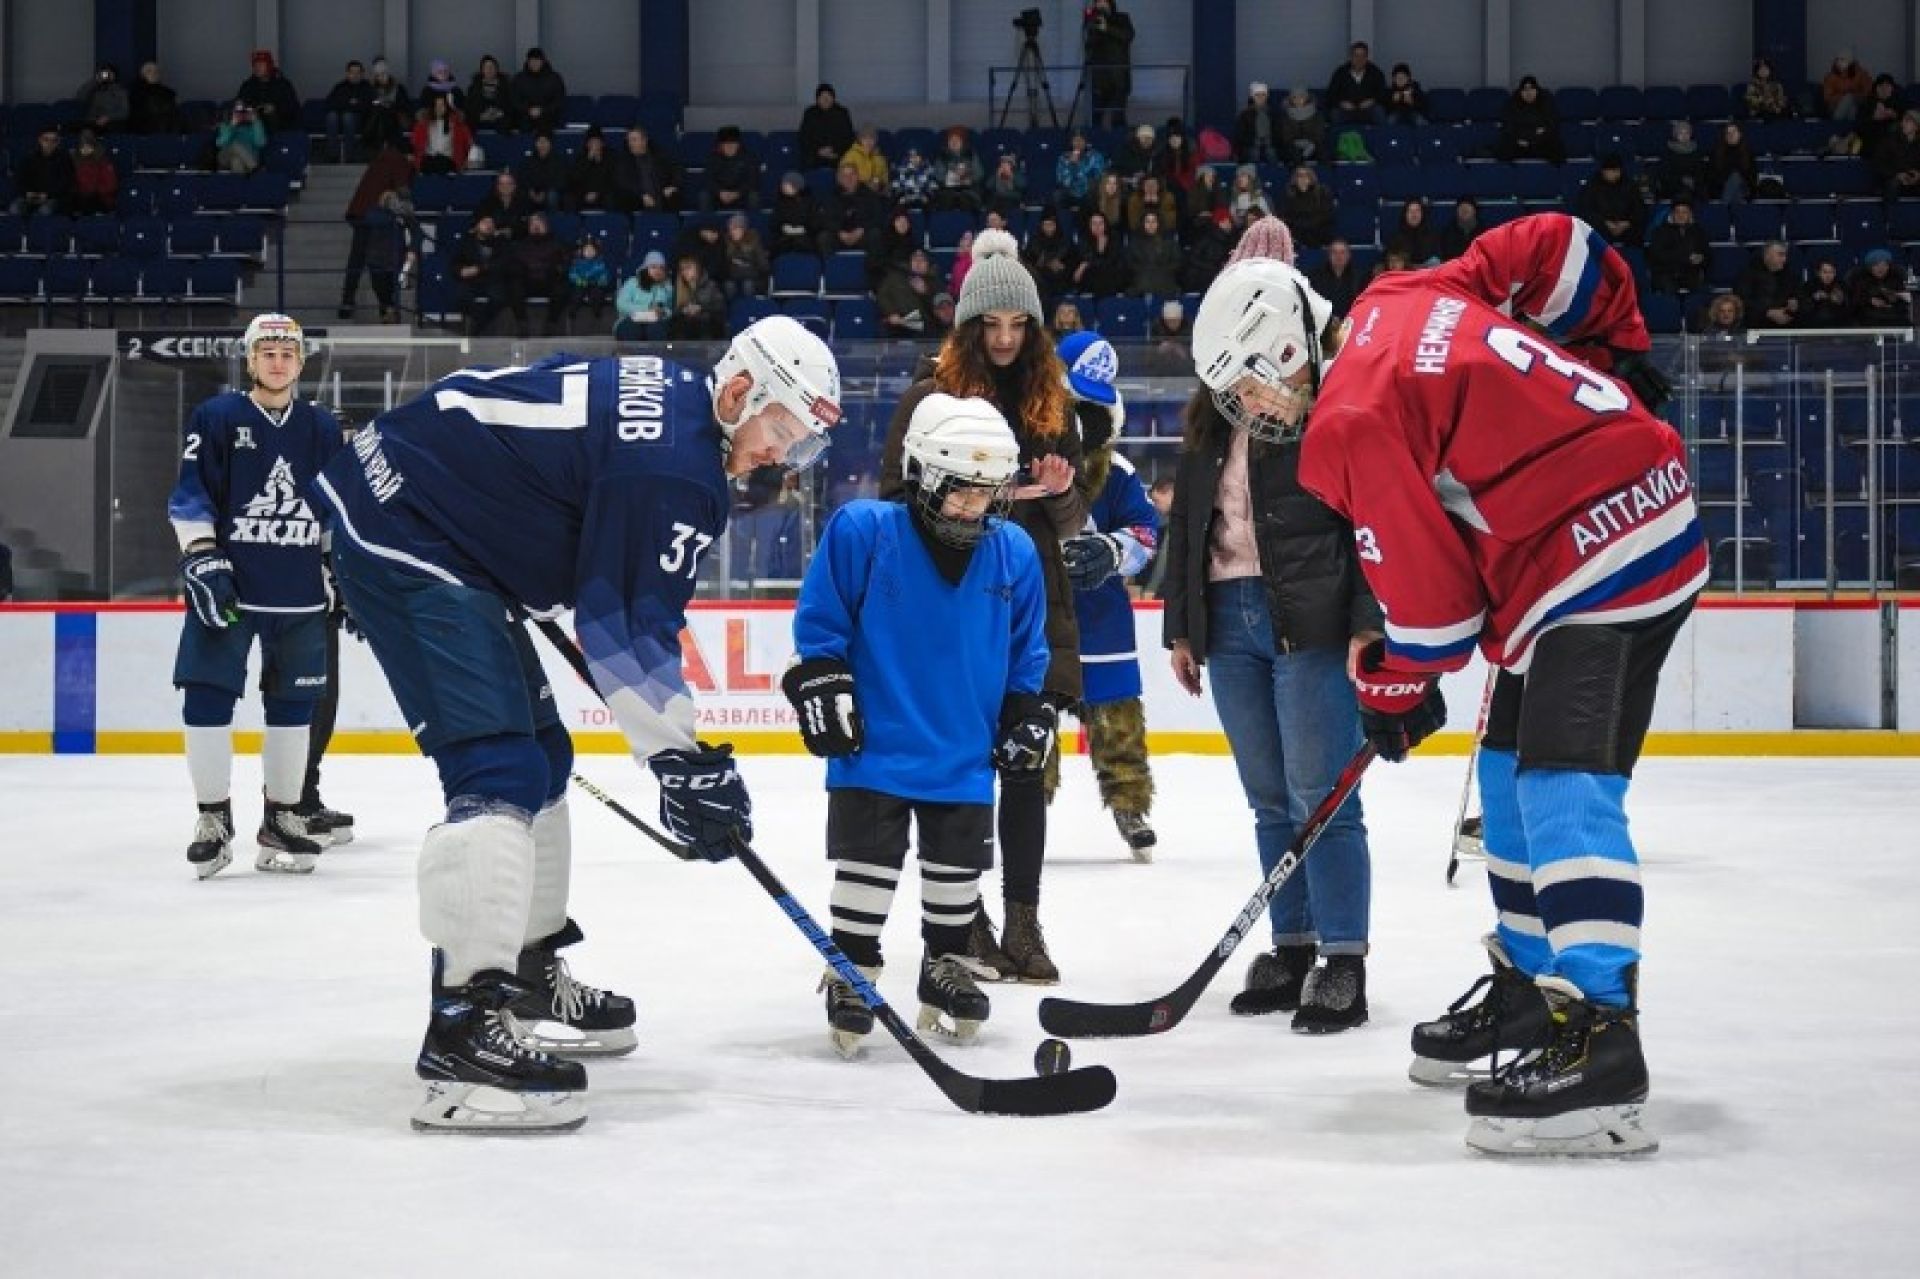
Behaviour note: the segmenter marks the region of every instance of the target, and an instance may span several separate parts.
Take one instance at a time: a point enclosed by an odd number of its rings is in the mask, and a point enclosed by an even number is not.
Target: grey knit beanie
[[[971,250],[973,262],[962,283],[955,314],[956,325],[993,311],[1014,311],[1027,313],[1038,325],[1044,325],[1040,299],[1034,279],[1019,259],[1017,242],[1009,232],[997,229],[987,229],[977,233]]]

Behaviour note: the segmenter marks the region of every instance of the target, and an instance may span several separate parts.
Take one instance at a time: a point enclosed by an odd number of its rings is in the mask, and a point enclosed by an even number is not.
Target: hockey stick
[[[1084,1067],[1032,1078],[988,1079],[969,1075],[948,1065],[923,1041],[821,928],[745,841],[735,839],[737,858],[843,981],[847,982],[893,1037],[954,1104],[967,1112],[1017,1116],[1048,1116],[1081,1113],[1101,1109],[1112,1101],[1118,1088],[1114,1074],[1104,1066]],[[692,852],[655,829],[575,771],[571,781],[658,844],[682,859],[693,860]],[[542,618],[537,623],[543,634],[589,688],[595,688],[577,646],[556,623]]]
[[[1184,1019],[1245,936],[1256,924],[1279,888],[1294,874],[1323,831],[1357,787],[1362,775],[1376,755],[1371,743],[1364,744],[1345,767],[1331,790],[1310,816],[1211,953],[1185,982],[1168,994],[1154,1000],[1131,1004],[1100,1004],[1053,998],[1042,999],[1038,1012],[1041,1025],[1049,1034],[1069,1038],[1136,1037],[1170,1031]]]
[[[1492,699],[1499,672],[1499,667],[1490,667],[1478,713],[1474,737],[1470,747],[1469,762],[1453,829],[1453,835],[1446,873],[1446,882],[1450,887],[1454,882],[1463,850],[1463,831],[1476,772],[1480,743],[1485,731]]]

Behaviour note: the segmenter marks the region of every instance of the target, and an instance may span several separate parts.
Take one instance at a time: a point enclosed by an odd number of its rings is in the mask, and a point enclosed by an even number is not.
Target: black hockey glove
[[[365,642],[366,636],[349,610],[332,567],[332,562],[329,558],[323,560],[323,580],[328,601],[328,615],[333,624],[357,641]]]
[[[648,761],[661,786],[660,818],[670,834],[688,845],[701,859],[721,862],[735,856],[734,837],[745,843],[752,841],[751,800],[733,763],[733,746],[696,743],[696,749],[661,751]]]
[[[782,678],[782,689],[799,717],[799,729],[809,753],[822,758],[842,757],[860,751],[864,740],[864,723],[858,705],[853,674],[845,662],[831,658],[817,658],[791,666]]]
[[[1073,586],[1079,590],[1090,590],[1104,583],[1118,571],[1121,559],[1121,549],[1118,539],[1109,534],[1089,533],[1068,538],[1061,543],[1062,557]]]
[[[1387,664],[1384,640],[1375,640],[1362,651],[1355,680],[1363,731],[1379,756],[1390,762],[1403,762],[1410,752],[1446,722],[1446,706],[1437,681],[1427,674],[1399,671]]]
[[[1034,773],[1043,768],[1052,748],[1057,716],[1056,709],[1039,694],[1009,694],[1003,702],[1000,718],[1000,735],[992,756],[994,767],[1003,774]]]
[[[180,573],[186,597],[202,623],[210,628],[224,629],[239,619],[237,587],[232,562],[215,546],[187,552],[180,562]]]
[[[1657,413],[1671,399],[1672,391],[1671,384],[1662,371],[1651,362],[1646,353],[1609,348],[1612,359],[1612,371],[1614,376],[1625,383],[1649,412]]]

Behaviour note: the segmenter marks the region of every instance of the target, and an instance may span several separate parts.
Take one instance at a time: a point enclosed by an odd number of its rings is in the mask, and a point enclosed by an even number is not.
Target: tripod
[[[1058,128],[1059,123],[1043,58],[1034,35],[1025,35],[1023,40],[1014,74],[995,122],[996,127],[1005,128],[1016,91],[1024,89],[1029,129],[1039,127],[1041,98],[1045,100],[1046,111],[1051,127]]]

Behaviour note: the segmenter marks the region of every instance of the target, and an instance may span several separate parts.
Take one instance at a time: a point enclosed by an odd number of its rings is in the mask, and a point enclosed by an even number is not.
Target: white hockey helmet
[[[1019,446],[1007,422],[996,407],[987,400],[932,393],[914,408],[904,440],[904,474],[923,521],[937,540],[960,549],[974,545],[986,535],[994,519],[1003,518],[1010,504],[1013,482],[1019,468]],[[946,511],[948,496],[957,490],[978,490],[986,495],[985,504],[955,516]]]
[[[1247,408],[1235,388],[1247,376],[1288,397],[1301,394],[1286,382],[1304,366],[1312,369],[1311,388],[1317,390],[1322,365],[1321,336],[1333,315],[1332,304],[1316,293],[1298,269],[1274,259],[1250,258],[1227,266],[1207,290],[1195,320],[1192,343],[1196,372],[1225,418],[1257,437],[1278,442],[1297,437],[1305,419],[1293,423]]]
[[[299,322],[282,313],[262,313],[253,317],[243,333],[242,346],[245,361],[250,375],[257,344],[266,341],[285,341],[293,343],[303,366],[305,355],[305,343],[303,330]]]
[[[736,375],[746,373],[753,382],[739,415],[732,422],[720,421],[729,442],[738,426],[775,404],[787,409],[806,429],[808,438],[791,446],[783,464],[791,470],[803,470],[825,454],[828,431],[841,420],[840,378],[836,360],[826,343],[793,318],[777,314],[758,320],[736,335],[713,370],[712,389],[716,407],[721,389]]]

